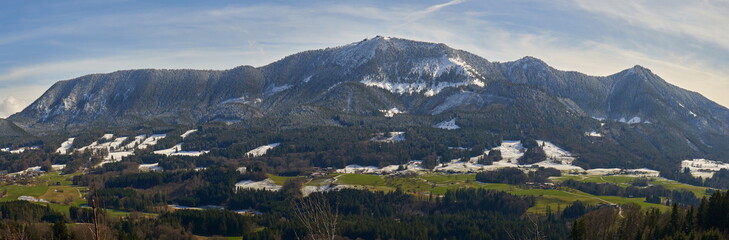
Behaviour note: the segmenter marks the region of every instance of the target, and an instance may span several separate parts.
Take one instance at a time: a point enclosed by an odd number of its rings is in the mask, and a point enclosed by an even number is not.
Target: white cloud
[[[9,96],[4,99],[0,99],[0,118],[5,118],[13,114],[22,110],[27,104],[26,102],[19,100],[12,96]]]

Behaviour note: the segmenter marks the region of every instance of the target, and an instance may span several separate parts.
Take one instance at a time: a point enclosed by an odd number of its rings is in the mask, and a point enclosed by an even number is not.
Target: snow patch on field
[[[379,133],[374,137],[369,140],[375,142],[389,143],[393,143],[406,140],[405,139],[405,132],[390,132],[386,134],[384,133]]]
[[[388,110],[378,110],[383,113],[384,113],[384,116],[389,118],[393,117],[397,114],[401,114],[406,112],[402,111],[401,111],[397,108],[392,108]]]
[[[589,175],[599,175],[603,176],[608,175],[614,175],[619,173],[619,172],[623,170],[619,168],[597,168],[593,169],[589,169],[585,172]]]
[[[501,146],[491,149],[494,150],[498,150],[501,152],[502,160],[501,162],[512,163],[517,163],[517,160],[523,156],[526,149],[521,143],[521,141],[510,141],[506,140],[501,142]],[[483,154],[487,155],[489,151],[488,151]]]
[[[437,128],[449,130],[455,130],[461,128],[456,124],[456,120],[454,117],[453,119],[435,124],[436,129]]]
[[[437,172],[456,173],[468,173],[484,171],[490,171],[508,167],[514,167],[526,169],[537,167],[554,168],[564,172],[582,172],[585,170],[580,167],[571,164],[575,159],[571,153],[557,146],[550,142],[541,140],[536,141],[544,149],[547,159],[541,162],[527,165],[519,165],[517,160],[523,156],[526,149],[519,141],[502,141],[501,145],[483,153],[482,155],[471,158],[466,162],[455,159],[447,163],[440,164],[433,170]],[[487,156],[489,152],[495,150],[501,150],[502,160],[494,162],[490,165],[486,165],[478,164],[478,160]]]
[[[152,146],[156,145],[159,140],[165,138],[166,136],[166,134],[155,134],[145,139],[137,148],[140,149],[145,149]]]
[[[115,151],[119,151],[125,149],[120,145],[129,137],[116,137],[113,141],[103,142],[105,143],[100,143],[96,141],[87,146],[80,148],[76,149],[77,152],[82,152],[87,150],[96,151],[101,150],[105,150],[110,153]],[[101,138],[108,140],[113,138],[113,135],[109,134]],[[133,145],[130,147],[133,148]]]
[[[518,164],[518,159],[523,156],[526,150],[523,146],[520,141],[503,141],[501,145],[490,150],[484,151],[483,155],[471,158],[467,161],[462,161],[458,158],[445,163],[439,164],[432,170],[426,169],[422,167],[422,161],[411,161],[404,165],[392,165],[379,168],[375,166],[371,166],[349,165],[342,169],[337,169],[336,173],[349,173],[372,174],[387,175],[410,174],[421,174],[435,172],[439,172],[448,174],[453,173],[475,173],[485,171],[491,171],[508,167],[513,167],[518,168],[524,171],[531,171],[539,167],[554,168],[564,173],[569,174],[610,175],[622,175],[640,177],[659,177],[659,171],[644,168],[638,169],[603,168],[586,170],[578,166],[572,164],[576,159],[571,153],[548,141],[537,140],[537,143],[544,149],[547,159],[544,161],[533,164],[522,165]],[[489,152],[498,149],[502,152],[502,160],[495,162],[490,165],[483,165],[478,163],[478,160],[488,155]],[[344,185],[333,186],[333,190],[347,188],[357,188],[362,186]]]
[[[167,149],[154,151],[153,153],[156,154],[164,155],[169,156],[199,156],[207,153],[210,151],[181,151],[182,149],[182,145],[181,143],[176,145],[171,148]]]
[[[40,149],[40,147],[38,146],[33,146],[29,147],[24,147],[16,149],[4,148],[0,149],[0,151],[5,152],[9,152],[13,154],[19,154],[24,152],[28,150],[33,150]]]
[[[40,149],[40,146],[33,146],[29,147],[24,147],[12,150],[10,150],[8,149],[9,152],[13,154],[19,154],[29,150],[35,150]]]
[[[238,189],[248,189],[261,190],[274,191],[278,191],[283,187],[281,186],[276,184],[270,179],[264,179],[266,180],[259,181],[245,180],[237,183],[236,182],[234,191],[238,191]]]
[[[49,203],[49,201],[42,199],[37,198],[32,196],[20,196],[16,199],[19,200],[23,201],[34,202]]]
[[[547,161],[553,161],[558,162],[562,164],[571,164],[576,158],[569,152],[563,149],[548,141],[537,140],[537,142],[544,150],[547,157]]]
[[[485,171],[497,167],[516,166],[513,164],[508,164],[504,166],[501,166],[501,163],[493,163],[496,165],[485,165],[479,164],[475,162],[469,161],[464,162],[457,159],[455,159],[450,162],[441,164],[435,167],[434,171],[438,172],[453,173],[463,173]]]
[[[337,169],[336,172],[339,173],[354,173],[377,174],[384,174],[405,173],[419,173],[429,171],[422,167],[422,161],[412,160],[407,163],[402,165],[402,170],[398,171],[400,169],[400,165],[391,165],[380,168],[373,166],[362,166],[354,164],[346,166],[342,169]]]
[[[126,149],[133,149],[138,145],[142,143],[146,137],[146,135],[137,135],[139,136],[135,136],[133,141],[126,145]]]
[[[264,145],[256,148],[247,152],[245,155],[253,157],[259,157],[264,155],[270,150],[280,145],[280,143],[274,143],[272,144]]]
[[[159,163],[154,163],[152,164],[140,164],[138,168],[141,172],[156,172],[163,171],[163,168],[159,166]]]
[[[688,168],[691,174],[695,177],[710,178],[717,172],[722,169],[729,169],[729,163],[725,163],[717,161],[710,160],[704,159],[694,159],[690,160],[683,160],[681,164],[681,169]]]
[[[193,130],[189,130],[182,134],[181,137],[183,139],[187,138],[189,135],[193,133],[199,131],[196,129],[191,129]]]
[[[128,151],[124,151],[120,152],[112,152],[104,158],[108,160],[113,160],[118,161],[125,157],[129,156],[134,155],[134,152]]]
[[[64,155],[69,153],[73,146],[73,141],[76,139],[74,138],[68,138],[67,141],[63,142],[60,147],[56,150],[57,153],[62,154]]]
[[[40,166],[33,166],[35,167],[30,167],[24,170],[12,173],[9,173],[8,176],[14,176],[27,174],[33,172],[44,172],[42,171]]]
[[[109,142],[109,146],[111,150],[115,150],[121,147],[121,144],[129,138],[127,137],[119,137],[110,143]]]

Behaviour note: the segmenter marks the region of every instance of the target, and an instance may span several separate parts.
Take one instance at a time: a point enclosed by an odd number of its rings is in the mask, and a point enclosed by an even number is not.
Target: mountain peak
[[[535,67],[538,69],[546,69],[549,67],[545,62],[540,59],[536,58],[532,56],[527,56],[515,61],[506,63],[513,67],[517,66],[521,66],[522,69],[526,70],[526,69]]]
[[[636,71],[652,73],[651,70],[640,65],[636,65],[631,68],[628,70]]]
[[[514,62],[521,64],[537,65],[542,66],[548,66],[544,61],[535,57],[531,56],[526,56]]]
[[[630,77],[634,76],[639,78],[637,79],[640,79],[647,80],[649,77],[654,75],[651,70],[640,65],[636,65],[632,67],[631,67],[613,75],[612,76]]]
[[[531,56],[525,56],[520,59],[516,61],[521,62],[537,62],[544,63],[541,59]]]

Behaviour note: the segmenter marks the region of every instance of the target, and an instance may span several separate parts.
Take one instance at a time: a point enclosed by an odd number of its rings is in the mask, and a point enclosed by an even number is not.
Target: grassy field
[[[18,197],[23,196],[30,196],[47,200],[53,203],[67,205],[78,206],[85,203],[85,199],[81,196],[81,192],[87,188],[84,188],[73,186],[70,179],[80,173],[65,175],[61,175],[57,172],[50,172],[34,179],[32,183],[27,185],[10,185],[8,184],[0,186],[0,191],[7,192],[0,200],[1,201],[8,201],[17,200]]]
[[[629,186],[633,181],[637,178],[633,176],[623,176],[619,175],[611,176],[584,175],[566,175],[564,176],[550,178],[553,180],[559,182],[564,181],[570,179],[583,182],[603,183],[607,183],[616,184],[625,187]]]
[[[376,175],[362,174],[342,174],[337,177],[335,183],[343,185],[354,185],[375,186],[385,186],[386,182],[383,176]]]
[[[16,200],[21,196],[30,196],[48,201],[51,203],[37,203],[50,206],[52,209],[67,215],[71,206],[80,206],[86,203],[86,199],[82,196],[82,192],[89,190],[85,187],[73,186],[71,179],[82,173],[76,173],[65,175],[60,175],[59,172],[51,172],[40,176],[33,179],[32,183],[25,185],[9,185],[11,184],[0,185],[0,191],[7,193],[0,198],[0,201],[11,201]]]
[[[628,198],[612,196],[596,196],[569,188],[551,189],[545,189],[529,188],[505,184],[483,183],[475,181],[475,174],[429,174],[417,176],[385,176],[365,174],[333,174],[310,181],[305,185],[314,186],[325,184],[333,180],[335,184],[355,186],[360,189],[375,191],[393,191],[398,188],[404,191],[418,196],[443,195],[449,190],[461,188],[480,188],[504,191],[512,194],[524,196],[534,196],[537,204],[528,210],[534,213],[546,213],[548,209],[556,211],[569,205],[577,200],[590,204],[637,204],[643,207],[657,208],[661,210],[669,209],[665,205],[645,203],[643,198]],[[53,209],[67,214],[70,206],[83,206],[86,202],[81,193],[88,190],[84,187],[73,186],[70,180],[73,176],[80,174],[60,175],[55,171],[36,178],[31,185],[0,185],[0,191],[7,192],[0,201],[8,201],[15,200],[20,196],[31,196],[49,201],[49,206]],[[572,179],[579,181],[617,184],[621,186],[628,186],[634,181],[636,177],[628,176],[567,175],[551,179],[556,182]],[[688,185],[662,178],[652,178],[650,183],[664,186],[668,189],[681,189],[691,191],[700,197],[704,197],[707,188]],[[278,176],[269,174],[268,177],[277,184],[282,185],[288,180],[295,177]],[[109,216],[127,216],[129,212],[109,210]]]
[[[670,180],[663,178],[658,178],[648,183],[652,184],[661,185],[671,190],[685,190],[693,192],[697,197],[707,197],[711,195],[706,194],[708,187],[703,187],[695,186]]]
[[[619,185],[625,187],[629,186],[637,178],[633,176],[616,175],[612,176],[581,175],[567,175],[565,176],[555,177],[551,180],[559,182],[571,179],[578,181],[600,183],[610,183]],[[648,184],[661,185],[670,190],[685,190],[693,192],[698,197],[702,197],[707,196],[706,191],[709,188],[705,187],[694,186],[667,179],[660,177],[652,177]]]
[[[283,186],[286,181],[290,179],[295,178],[293,177],[279,176],[271,174],[267,174],[267,177],[272,180],[275,184]]]
[[[416,176],[383,177],[378,175],[358,174],[342,174],[337,177],[336,184],[357,185],[362,186],[362,189],[386,191],[390,191],[399,188],[408,193],[419,195],[443,195],[449,190],[460,188],[480,188],[503,191],[516,195],[527,196],[534,196],[537,204],[528,210],[534,213],[546,213],[548,209],[556,211],[569,205],[578,200],[590,204],[637,204],[643,207],[657,208],[661,210],[667,210],[668,206],[657,204],[645,203],[645,198],[628,198],[612,196],[597,196],[568,188],[550,189],[526,188],[514,185],[489,183],[482,183],[475,181],[475,174],[448,175],[444,174],[431,174]],[[569,179],[574,179],[580,181],[603,183],[612,183],[624,186],[629,186],[635,178],[631,176],[597,176],[577,175],[575,176],[565,176],[554,179],[556,181],[563,181]],[[663,185],[670,189],[685,189],[697,192],[702,192],[706,189],[663,179],[655,179],[651,183]]]

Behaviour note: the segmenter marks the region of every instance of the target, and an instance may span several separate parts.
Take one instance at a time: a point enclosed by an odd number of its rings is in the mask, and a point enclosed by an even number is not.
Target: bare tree
[[[89,229],[92,233],[93,239],[96,240],[102,240],[107,239],[107,229],[105,228],[106,224],[106,218],[105,213],[103,208],[99,207],[99,202],[98,195],[95,195],[91,200],[91,205],[93,214],[92,223],[89,227]]]
[[[29,227],[27,223],[17,221],[7,220],[0,224],[1,228],[0,229],[0,239],[19,239],[17,240],[31,239],[29,232]]]
[[[538,219],[534,219],[530,214],[526,214],[527,219],[530,223],[528,227],[524,228],[522,232],[518,233],[514,233],[513,231],[507,230],[505,229],[508,236],[510,240],[542,240],[546,237],[543,235],[542,228]]]
[[[327,198],[322,194],[313,194],[308,197],[297,200],[294,203],[295,216],[302,224],[306,228],[308,232],[307,238],[313,240],[334,240],[337,230],[338,210],[336,205],[332,207]]]

